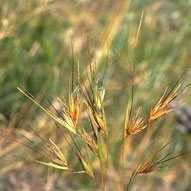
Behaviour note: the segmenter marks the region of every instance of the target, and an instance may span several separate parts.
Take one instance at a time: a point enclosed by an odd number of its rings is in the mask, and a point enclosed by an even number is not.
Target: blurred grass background
[[[75,60],[80,60],[82,72],[88,63],[87,44],[88,35],[92,59],[97,62],[98,71],[102,71],[108,55],[109,59],[106,75],[107,92],[105,105],[109,123],[109,129],[111,136],[110,177],[108,190],[118,190],[115,186],[119,181],[118,175],[120,171],[117,159],[120,153],[119,149],[121,136],[119,132],[122,127],[124,113],[131,81],[128,59],[133,60],[133,45],[142,10],[145,12],[137,52],[135,83],[135,100],[137,106],[142,105],[144,115],[148,115],[149,109],[159,98],[167,86],[173,86],[181,74],[190,66],[191,28],[191,1],[169,0],[144,1],[138,0],[130,1],[99,0],[95,1],[89,0],[59,0],[55,1],[39,0],[22,1],[18,0],[0,0],[0,128],[2,136],[0,140],[0,190],[4,191],[53,190],[57,191],[66,190],[99,190],[99,185],[93,183],[83,175],[74,176],[66,172],[52,170],[33,162],[31,158],[38,158],[38,153],[33,152],[19,144],[6,138],[10,137],[22,142],[26,142],[22,135],[26,135],[36,142],[35,148],[39,148],[40,142],[26,127],[31,127],[39,131],[41,135],[60,139],[60,143],[65,148],[67,147],[52,121],[33,104],[17,91],[16,86],[25,88],[41,101],[44,106],[49,107],[49,102],[44,98],[48,98],[53,104],[57,96],[67,96],[68,84],[71,69],[69,63],[72,58],[71,47],[71,38],[73,43]],[[168,169],[148,175],[139,177],[132,190],[147,190],[190,191],[191,187],[190,179],[191,175],[190,157],[186,156],[171,163]],[[162,137],[168,133],[172,139],[171,150],[178,152],[183,152],[190,149],[190,135],[183,134],[173,128],[175,122],[173,114],[161,120],[154,126],[160,126],[163,132],[153,130],[153,143],[157,142],[156,137]],[[139,136],[130,140],[127,155],[128,162],[127,177],[130,173],[129,169],[136,155],[137,141],[141,141]],[[181,97],[179,101],[190,105],[189,88]],[[183,86],[191,81],[190,72],[188,72],[182,80]],[[69,153],[70,160],[75,164],[76,162]]]

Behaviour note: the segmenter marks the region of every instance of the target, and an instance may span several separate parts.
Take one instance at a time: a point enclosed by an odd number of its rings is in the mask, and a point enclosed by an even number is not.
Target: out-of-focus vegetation
[[[131,83],[130,70],[128,60],[133,61],[134,41],[142,10],[145,12],[136,55],[135,86],[135,104],[143,107],[143,115],[148,115],[150,107],[159,99],[167,86],[173,86],[184,71],[190,67],[191,25],[191,1],[171,0],[142,1],[138,0],[129,1],[99,0],[95,1],[89,0],[74,1],[68,0],[49,1],[45,0],[38,1],[34,0],[27,1],[15,0],[0,0],[0,127],[2,136],[0,140],[0,190],[6,191],[27,190],[100,190],[99,185],[91,183],[88,178],[81,174],[73,175],[69,173],[50,169],[35,163],[32,159],[39,158],[37,151],[41,141],[27,128],[30,127],[38,131],[42,137],[50,137],[59,142],[73,164],[78,162],[68,150],[61,133],[50,119],[28,100],[17,91],[16,86],[27,88],[44,106],[51,108],[49,102],[54,104],[57,96],[67,96],[68,88],[68,80],[71,76],[71,70],[70,63],[72,59],[72,45],[74,50],[74,58],[76,62],[80,60],[81,73],[85,71],[88,61],[87,46],[87,36],[89,40],[91,57],[97,64],[98,71],[102,72],[109,54],[108,65],[105,80],[107,88],[105,107],[108,120],[109,131],[112,137],[110,142],[111,146],[110,166],[108,174],[108,190],[116,190],[116,186],[119,182],[120,167],[117,160],[120,155],[120,150],[123,120]],[[140,176],[135,182],[132,190],[174,190],[189,191],[191,187],[190,179],[191,175],[190,156],[188,155],[174,161],[165,169],[147,176]],[[158,121],[153,129],[151,145],[158,144],[165,136],[172,140],[171,150],[178,153],[190,150],[191,137],[174,129],[175,120],[172,113],[167,117]],[[139,136],[128,140],[127,153],[127,160],[126,179],[129,175],[131,167],[137,154],[134,150],[139,149],[137,143],[141,141]],[[36,143],[32,151],[21,144],[10,139],[13,139],[26,144],[27,140],[22,135],[27,136]],[[180,98],[179,103],[190,104],[189,88]],[[189,70],[180,83],[184,85],[191,81]],[[96,179],[100,180],[98,172]],[[95,168],[99,165],[94,163]],[[148,153],[150,152],[148,145]]]

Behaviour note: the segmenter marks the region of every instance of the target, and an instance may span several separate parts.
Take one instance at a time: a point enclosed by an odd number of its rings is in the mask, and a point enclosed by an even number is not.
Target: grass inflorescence
[[[81,80],[80,67],[80,62],[75,63],[74,58],[71,64],[72,65],[71,80],[69,80],[68,103],[65,99],[57,98],[61,109],[57,109],[52,105],[54,112],[50,111],[41,105],[34,96],[27,91],[20,88],[17,89],[38,106],[53,119],[59,129],[63,129],[64,131],[63,135],[66,141],[73,151],[76,157],[81,165],[81,169],[74,169],[63,154],[60,147],[51,139],[47,142],[39,135],[35,132],[41,139],[43,141],[44,147],[41,151],[42,155],[46,158],[46,161],[34,160],[39,163],[50,167],[69,171],[74,174],[79,173],[83,173],[89,176],[93,181],[97,181],[92,164],[92,155],[94,156],[93,160],[99,161],[101,181],[101,190],[103,191],[107,189],[107,183],[109,179],[108,169],[110,168],[109,157],[110,149],[110,134],[113,133],[109,131],[108,122],[104,107],[104,98],[107,90],[104,83],[105,69],[102,78],[99,76],[96,70],[96,64],[91,60],[89,44],[88,40],[88,49],[89,63],[85,73],[86,77],[85,80]],[[183,75],[180,78],[170,90],[166,89],[161,97],[154,106],[150,109],[150,113],[147,118],[143,117],[141,114],[141,106],[135,113],[134,104],[134,99],[135,90],[134,81],[136,57],[136,53],[141,26],[143,19],[143,12],[139,24],[137,31],[134,46],[134,54],[133,63],[130,64],[132,77],[131,89],[125,113],[124,114],[124,127],[120,129],[123,134],[122,138],[121,153],[121,187],[120,185],[122,191],[131,189],[135,178],[140,174],[146,174],[157,171],[166,166],[168,162],[176,158],[185,154],[185,153],[172,156],[171,152],[161,155],[162,151],[171,143],[168,143],[158,148],[152,155],[152,152],[144,162],[143,157],[147,143],[150,137],[150,130],[154,122],[160,118],[175,110],[177,108],[172,108],[170,104],[180,95],[185,88],[181,89],[180,81]],[[143,131],[146,131],[143,141],[140,145],[140,152],[137,151],[137,157],[132,168],[132,172],[129,178],[127,180],[125,175],[126,171],[125,167],[127,163],[125,156],[126,150],[126,143],[129,137],[134,136]],[[85,128],[81,122],[81,114],[83,113],[90,123]],[[83,146],[79,146],[79,140],[83,141]],[[106,63],[105,68],[106,70],[108,62]],[[190,85],[189,83],[186,87]]]

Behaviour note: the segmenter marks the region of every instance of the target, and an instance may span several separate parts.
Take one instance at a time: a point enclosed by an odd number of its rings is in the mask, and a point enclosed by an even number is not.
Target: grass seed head
[[[103,131],[107,138],[107,136],[108,136],[106,118],[105,113],[103,105],[103,101],[105,92],[104,88],[103,90],[102,88],[100,92],[97,84],[97,83],[93,85],[90,85],[90,93],[85,86],[83,89],[83,87],[79,85],[79,90],[82,96],[82,98],[86,106],[91,119],[94,124],[96,124],[98,129]]]
[[[93,180],[94,178],[94,174],[92,169],[89,164],[89,162],[88,164],[79,152],[78,155],[78,156],[82,166],[86,174],[88,174]]]
[[[144,120],[140,117],[139,118],[139,113],[140,109],[139,108],[135,117],[133,116],[132,103],[132,98],[130,95],[126,110],[125,120],[124,133],[124,139],[126,139],[128,135],[135,134],[139,132],[145,128],[147,127],[147,126]]]
[[[142,118],[137,116],[137,117],[130,119],[129,123],[127,124],[126,131],[127,135],[135,134],[139,132],[148,126],[146,124],[145,122]]]
[[[180,83],[179,85],[177,85],[165,98],[165,96],[167,89],[165,91],[163,95],[159,100],[155,106],[151,111],[150,116],[150,121],[155,120],[164,115],[172,111],[174,111],[174,107],[173,109],[169,107],[169,104],[178,96],[178,92],[176,92],[180,89],[181,85]]]
[[[58,98],[59,102],[60,101],[62,108],[62,114],[60,114],[60,112],[53,107],[56,110],[57,114],[55,114],[42,106],[30,93],[25,90],[26,91],[24,91],[18,87],[17,88],[19,91],[33,102],[41,109],[47,114],[57,123],[64,127],[71,132],[75,134],[77,134],[76,130],[77,120],[73,121],[73,118],[71,117],[70,110],[69,108],[72,107],[73,109],[73,106],[70,106],[68,107],[67,103],[62,101]],[[79,112],[77,112],[78,114],[79,116]],[[78,117],[75,118],[78,119]]]
[[[70,93],[72,94],[69,94],[69,102],[68,106],[66,102],[63,102],[62,105],[62,109],[63,113],[62,111],[62,116],[66,123],[72,128],[76,130],[79,118],[79,113],[80,107],[79,100],[76,94],[76,100],[74,97],[74,93]]]
[[[137,169],[135,173],[135,175],[142,174],[146,174],[157,171],[158,170],[166,166],[168,165],[166,163],[174,159],[184,155],[188,153],[189,152],[184,153],[174,156],[169,157],[172,153],[173,152],[168,152],[167,154],[162,157],[160,156],[162,151],[168,146],[170,142],[167,143],[156,151],[156,152],[147,159],[146,162],[142,163]]]
[[[45,143],[45,145],[44,145],[46,149],[45,153],[44,151],[44,156],[50,160],[52,162],[44,162],[36,160],[38,162],[44,165],[49,166],[55,168],[66,170],[70,170],[68,166],[67,162],[63,154],[57,145],[50,139],[49,138],[50,143]]]
[[[82,135],[84,139],[91,151],[95,153],[96,154],[98,154],[98,147],[96,141],[93,139],[95,138],[93,138],[89,135],[88,134],[83,128],[83,135]]]

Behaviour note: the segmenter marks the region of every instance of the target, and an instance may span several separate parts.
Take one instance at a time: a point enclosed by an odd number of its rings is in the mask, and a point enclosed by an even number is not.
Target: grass
[[[110,139],[111,150],[109,156],[109,166],[108,173],[111,177],[106,179],[111,188],[120,190],[120,186],[115,188],[115,183],[110,181],[115,179],[118,186],[120,184],[120,167],[118,158],[121,154],[119,150],[121,144],[122,130],[119,134],[120,127],[122,127],[131,84],[131,71],[127,59],[133,60],[134,54],[134,43],[142,9],[145,13],[136,52],[136,69],[134,77],[134,107],[135,115],[139,106],[143,106],[141,118],[147,119],[151,109],[159,99],[167,86],[173,87],[178,77],[189,67],[190,50],[190,4],[178,0],[165,2],[136,1],[130,2],[126,1],[121,3],[103,1],[89,4],[85,1],[76,3],[65,1],[48,3],[44,1],[40,2],[34,0],[24,4],[19,1],[1,1],[0,52],[1,63],[0,68],[0,81],[1,85],[0,98],[1,128],[3,136],[15,139],[24,143],[28,141],[21,135],[24,135],[34,141],[32,147],[37,150],[43,147],[41,141],[26,127],[33,128],[42,137],[55,141],[59,148],[64,148],[64,154],[72,165],[79,169],[78,162],[63,139],[61,133],[50,119],[26,99],[17,91],[16,87],[26,88],[42,105],[53,113],[55,112],[50,103],[57,106],[55,95],[60,97],[64,95],[68,101],[68,80],[70,76],[70,67],[67,60],[72,61],[71,44],[70,40],[72,37],[75,63],[80,60],[80,69],[83,77],[83,69],[88,59],[86,37],[89,36],[90,51],[92,62],[97,61],[98,76],[104,69],[109,51],[109,58],[104,83],[106,91],[104,106],[108,122],[108,132]],[[38,152],[30,151],[18,143],[2,138],[1,143],[1,174],[7,176],[8,184],[1,175],[1,189],[6,189],[6,185],[10,186],[10,190],[17,190],[20,184],[25,184],[28,180],[19,181],[23,174],[28,174],[32,173],[34,177],[40,177],[44,180],[37,179],[35,185],[28,183],[29,187],[36,187],[44,189],[44,185],[52,183],[52,190],[61,190],[65,189],[82,190],[94,189],[99,190],[99,184],[85,183],[88,179],[81,174],[72,175],[68,172],[46,170],[41,165],[32,163],[32,159],[42,160]],[[186,182],[186,177],[189,177],[190,168],[188,162],[190,157],[186,156],[175,160],[172,170],[155,172],[150,176],[137,176],[133,183],[132,191],[138,189],[147,182],[146,190],[157,190],[159,181],[163,181],[163,189],[168,190],[175,184],[178,190],[189,189],[190,184]],[[156,121],[151,129],[151,136],[147,143],[144,158],[150,152],[149,145],[157,137],[163,137],[171,130],[173,139],[168,150],[177,153],[184,153],[189,148],[190,137],[182,134],[173,129],[173,114]],[[137,153],[132,151],[141,149],[135,142],[141,142],[145,129],[138,134],[127,138],[125,158],[128,162],[125,168],[125,182],[130,179],[131,173],[130,168],[136,160]],[[94,173],[98,183],[101,182],[99,175],[99,163],[93,161]],[[189,92],[185,91],[183,95],[176,98],[182,102],[189,102]],[[80,122],[83,126],[88,127],[89,123],[82,112]],[[189,83],[189,71],[182,80],[182,87]],[[20,175],[16,181],[17,185],[12,182],[10,177],[19,171]],[[78,139],[77,144],[81,147],[83,143]],[[173,169],[178,171],[175,176],[173,173]],[[30,165],[36,168],[30,170]],[[17,160],[12,160],[14,155]],[[72,185],[69,180],[74,180]],[[107,145],[103,144],[104,150]],[[20,167],[25,167],[24,171]]]
[[[105,74],[108,63],[106,61],[104,73],[101,80],[97,77],[96,70],[96,64],[92,63],[89,45],[89,40],[88,43],[88,47],[89,65],[86,82],[81,82],[80,65],[79,60],[76,68],[74,58],[72,64],[71,80],[69,80],[69,98],[68,105],[64,98],[62,102],[61,98],[57,98],[60,103],[60,110],[58,110],[52,105],[57,114],[55,114],[46,109],[28,92],[18,88],[18,90],[38,106],[55,121],[58,128],[66,128],[69,134],[72,144],[70,142],[64,133],[64,137],[69,146],[72,148],[82,167],[82,171],[76,171],[69,167],[67,161],[59,147],[49,138],[50,144],[46,141],[37,133],[32,129],[33,132],[44,142],[45,150],[41,149],[44,156],[52,162],[48,162],[36,161],[42,164],[54,168],[75,171],[72,173],[84,173],[91,177],[94,181],[95,178],[89,157],[89,153],[87,150],[87,146],[95,155],[100,164],[101,184],[101,190],[105,191],[107,175],[109,154],[110,150],[108,129],[106,116],[104,106],[105,87],[103,86],[104,82]],[[127,109],[125,115],[122,143],[121,168],[121,190],[125,191],[124,176],[124,169],[125,165],[124,163],[125,145],[127,137],[138,133],[146,128],[147,130],[140,151],[137,156],[133,170],[128,182],[126,189],[128,191],[131,189],[133,181],[137,175],[151,173],[165,167],[167,162],[190,152],[188,152],[170,157],[172,153],[171,151],[161,158],[157,157],[159,153],[164,150],[169,143],[166,144],[160,148],[152,155],[149,158],[146,162],[142,163],[142,157],[144,153],[144,150],[150,135],[151,122],[155,121],[165,115],[175,110],[177,108],[172,108],[170,105],[191,83],[188,84],[180,90],[181,85],[180,82],[182,78],[187,71],[181,76],[170,91],[165,90],[162,96],[153,108],[151,108],[150,115],[146,120],[139,117],[139,110],[134,118],[134,77],[136,58],[136,53],[139,35],[143,17],[143,13],[142,13],[139,25],[137,31],[134,46],[134,55],[133,64],[130,63],[130,67],[132,72],[132,94],[127,105]],[[78,122],[80,114],[80,105],[83,109],[85,104],[85,109],[81,111],[86,113],[88,119],[89,117],[90,124],[87,132]],[[85,153],[83,153],[83,147],[80,148],[76,140],[77,139],[76,135],[82,138]],[[103,144],[106,144],[105,153],[103,149]],[[29,142],[33,143],[28,137]]]
[[[101,190],[104,191],[107,186],[107,179],[110,175],[106,173],[110,167],[109,163],[110,150],[111,150],[109,142],[110,138],[110,134],[108,132],[107,120],[104,108],[104,102],[105,89],[103,85],[105,76],[102,76],[101,82],[97,76],[96,71],[96,67],[89,58],[89,73],[87,79],[87,85],[80,80],[79,65],[79,61],[77,67],[77,73],[75,78],[75,62],[72,63],[72,78],[68,81],[71,86],[69,89],[69,98],[68,105],[64,98],[63,101],[59,98],[60,108],[59,110],[52,106],[56,113],[55,114],[44,108],[29,92],[18,89],[18,90],[38,106],[55,121],[56,124],[59,129],[64,128],[66,129],[69,136],[68,139],[66,132],[63,132],[64,139],[68,145],[73,151],[81,166],[81,170],[78,170],[68,164],[67,160],[58,145],[49,138],[49,143],[31,128],[35,135],[40,138],[44,145],[44,148],[40,148],[39,152],[50,162],[35,160],[36,162],[54,168],[69,171],[75,175],[77,173],[84,173],[91,177],[95,183],[99,185],[94,174],[92,163],[97,160],[100,162]],[[187,84],[184,88],[180,89],[181,85],[180,83],[181,79],[187,71],[183,74],[175,84],[169,91],[165,90],[162,96],[156,104],[156,105],[152,107],[148,119],[142,119],[139,115],[139,110],[134,117],[134,68],[132,71],[133,78],[132,85],[132,94],[128,102],[125,116],[122,142],[121,161],[121,191],[125,190],[124,178],[125,160],[124,156],[126,151],[125,146],[127,138],[140,132],[147,128],[142,144],[140,144],[140,151],[137,151],[137,157],[126,187],[127,191],[131,189],[133,181],[137,175],[151,173],[159,170],[167,165],[166,163],[174,159],[189,153],[190,151],[173,156],[171,151],[163,156],[158,156],[169,144],[169,142],[157,149],[154,153],[149,155],[147,161],[143,162],[143,156],[146,145],[150,136],[150,130],[153,122],[176,109],[169,105],[191,84]],[[90,122],[89,126],[85,130],[81,123],[79,123],[81,113],[85,113]],[[138,34],[135,41],[135,55],[138,38]],[[93,160],[89,160],[92,155],[91,151],[95,155]],[[80,145],[78,141],[79,137],[81,137],[82,145]],[[25,137],[30,143],[35,144],[29,138]],[[27,147],[33,150],[29,145],[23,144]],[[137,35],[140,30],[140,25],[139,25]],[[140,24],[141,24],[143,15],[141,16]]]

